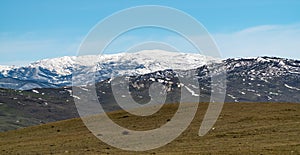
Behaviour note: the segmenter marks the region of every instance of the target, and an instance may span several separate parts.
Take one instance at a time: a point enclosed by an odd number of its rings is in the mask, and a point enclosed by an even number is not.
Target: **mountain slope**
[[[70,90],[62,88],[58,89],[50,88],[52,89],[38,89],[26,91],[5,89],[0,89],[0,132],[19,128],[51,122],[78,117],[79,117],[73,99],[70,95]]]
[[[233,100],[242,101],[252,101],[257,102],[261,101],[282,102],[300,102],[300,98],[298,94],[300,93],[300,61],[296,60],[287,59],[270,57],[258,57],[260,58],[238,59],[229,59],[225,61],[225,64],[227,72],[227,80],[229,81],[227,87],[228,94]]]

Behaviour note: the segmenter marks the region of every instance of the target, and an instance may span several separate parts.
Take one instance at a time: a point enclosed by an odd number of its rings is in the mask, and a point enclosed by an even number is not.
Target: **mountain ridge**
[[[23,90],[37,88],[44,88],[48,83],[48,87],[55,87],[70,86],[72,82],[71,76],[75,69],[79,69],[82,74],[92,73],[96,70],[100,71],[101,76],[99,80],[101,81],[115,76],[132,75],[145,74],[161,70],[170,69],[192,69],[205,64],[219,60],[197,54],[191,54],[170,52],[158,50],[146,50],[135,53],[124,53],[101,55],[90,55],[77,57],[73,56],[66,56],[58,58],[40,60],[31,64],[19,67],[14,67],[4,66],[0,67],[0,87],[5,88],[19,89]],[[25,85],[22,84],[11,86],[15,82],[9,83],[10,79],[14,81],[20,80],[24,81]],[[4,84],[3,79],[6,79]]]
[[[82,58],[84,65],[78,65],[73,68],[70,66],[77,57],[66,57],[42,60],[32,64],[27,67],[21,67],[7,71],[6,69],[4,74],[2,70],[0,73],[0,87],[12,89],[27,90],[38,88],[59,88],[68,86],[72,86],[72,73],[75,69],[79,70],[80,77],[79,81],[92,80],[89,82],[100,82],[110,84],[110,81],[116,77],[127,76],[133,78],[132,85],[133,89],[140,89],[144,90],[154,82],[158,82],[163,84],[170,90],[183,85],[174,78],[176,68],[180,70],[176,73],[183,74],[191,72],[194,77],[198,79],[200,86],[190,85],[185,85],[184,88],[194,96],[201,96],[201,94],[197,94],[197,89],[201,88],[203,92],[204,96],[209,96],[210,88],[210,70],[216,70],[214,74],[218,75],[220,71],[226,71],[227,94],[227,101],[232,102],[300,102],[300,99],[296,97],[300,90],[300,60],[271,57],[243,58],[231,58],[221,61],[194,54],[181,54],[163,51],[155,51],[160,54],[155,55],[152,51],[143,51],[136,53],[121,53],[112,55],[96,56],[100,58],[95,60],[95,56],[86,56]],[[61,67],[53,71],[54,66],[50,65],[54,63]],[[66,69],[65,74],[58,74],[58,72],[64,72],[60,69]],[[66,63],[57,60],[66,60]],[[9,76],[4,75],[9,73]],[[97,64],[96,62],[102,62]]]

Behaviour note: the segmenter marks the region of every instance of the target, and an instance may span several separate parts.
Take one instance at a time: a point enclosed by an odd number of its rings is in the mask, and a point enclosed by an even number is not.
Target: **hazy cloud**
[[[248,57],[265,56],[263,55],[270,56],[274,56],[285,57],[289,58],[300,59],[300,24],[295,24],[293,25],[265,25],[254,27],[248,28],[237,32],[224,34],[213,34],[213,38],[214,37],[219,47],[224,58],[233,57]]]

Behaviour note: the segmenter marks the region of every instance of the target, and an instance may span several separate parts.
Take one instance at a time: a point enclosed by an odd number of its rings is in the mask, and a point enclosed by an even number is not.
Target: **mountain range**
[[[226,74],[225,79],[226,85],[225,102],[231,102],[235,103],[246,102],[270,102],[291,103],[300,103],[300,61],[290,59],[271,57],[243,58],[225,59],[226,60],[215,59],[197,54],[184,54],[155,50],[157,51],[143,51],[136,53],[126,53],[96,56],[83,56],[81,60],[85,60],[83,64],[78,63],[75,57],[66,57],[41,60],[25,66],[19,67],[0,66],[0,88],[0,120],[0,131],[4,131],[38,124],[73,118],[79,116],[77,112],[74,100],[79,100],[83,102],[94,102],[93,98],[89,97],[90,90],[96,88],[97,97],[105,111],[113,111],[121,109],[116,99],[116,95],[125,99],[130,96],[138,103],[143,104],[148,103],[151,99],[150,87],[154,88],[155,92],[166,93],[166,103],[176,103],[180,102],[181,92],[185,92],[187,98],[195,98],[202,102],[210,102],[212,90],[212,84],[211,74],[217,77],[224,73]],[[86,80],[95,84],[95,88],[90,85],[77,85],[72,88],[72,74],[76,70],[78,74],[79,81]],[[198,84],[180,81],[180,78],[187,75],[197,81]],[[112,88],[127,87],[129,91],[124,93],[118,89],[111,90]],[[129,82],[116,80],[121,76]],[[88,95],[76,96],[78,94],[86,94]],[[153,83],[158,83],[161,85],[153,85]],[[77,94],[73,92],[76,90]]]
[[[135,53],[124,53],[105,55],[96,55],[82,56],[78,61],[76,57],[65,57],[41,60],[30,64],[26,66],[18,67],[0,66],[0,87],[3,88],[21,90],[27,90],[39,88],[55,88],[68,87],[72,86],[72,74],[75,69],[77,74],[82,75],[83,80],[102,83],[109,82],[116,77],[127,76],[133,78],[132,85],[139,88],[141,85],[145,86],[143,90],[147,89],[153,82],[161,83],[170,89],[177,88],[180,82],[176,82],[175,69],[178,74],[185,74],[192,71],[193,76],[198,79],[200,86],[187,85],[183,88],[195,96],[200,95],[209,96],[210,88],[210,70],[216,70],[217,75],[219,70],[226,72],[226,101],[231,102],[264,102],[268,101],[273,102],[300,102],[298,95],[300,91],[300,61],[290,59],[271,57],[243,58],[228,59],[224,60],[216,59],[198,54],[186,53],[179,53],[156,50],[146,50]],[[201,93],[195,95],[196,91],[201,88]],[[84,62],[83,64],[79,60]]]

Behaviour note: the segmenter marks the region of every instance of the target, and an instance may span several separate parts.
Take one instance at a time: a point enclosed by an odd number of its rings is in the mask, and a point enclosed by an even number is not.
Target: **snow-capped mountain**
[[[79,62],[77,57],[64,57],[52,59],[46,59],[21,67],[0,66],[0,88],[0,105],[7,109],[3,116],[6,120],[0,131],[8,130],[26,126],[76,117],[79,117],[73,101],[79,100],[85,103],[95,102],[94,93],[90,93],[91,85],[74,87],[71,87],[72,81],[72,74],[76,69],[79,76],[80,80],[86,81],[91,76],[96,75],[97,82],[95,86],[98,100],[106,111],[112,111],[121,109],[118,103],[126,103],[124,102],[117,102],[115,97],[118,96],[127,101],[127,98],[131,96],[135,101],[141,104],[148,103],[151,99],[149,88],[154,87],[156,93],[160,93],[167,94],[166,99],[166,103],[174,103],[179,102],[183,91],[188,99],[197,99],[201,102],[208,102],[211,98],[212,86],[211,74],[218,76],[222,73],[226,73],[226,86],[225,102],[283,102],[300,103],[300,61],[289,59],[270,57],[247,58],[219,60],[195,54],[182,54],[155,50],[157,51],[143,51],[135,53],[126,53],[97,56],[88,56],[80,57]],[[197,84],[186,81],[179,81],[180,77],[184,77],[186,75],[197,80]],[[116,86],[128,87],[130,92],[124,92],[117,89],[113,90],[111,89]],[[118,76],[125,76],[129,83],[121,81],[114,82]],[[20,89],[16,90],[2,89],[4,88]],[[154,83],[160,83],[160,85],[151,85]],[[20,90],[22,89],[32,89],[30,90]],[[20,122],[19,118],[24,118]]]
[[[153,82],[158,82],[164,85],[170,93],[173,93],[170,98],[170,102],[179,101],[175,98],[181,95],[178,90],[179,86],[183,90],[189,92],[190,97],[200,97],[200,102],[206,102],[210,100],[211,92],[211,74],[217,76],[224,71],[226,72],[226,91],[225,102],[285,102],[300,103],[300,99],[299,95],[300,91],[300,61],[295,60],[271,57],[260,57],[256,58],[252,58],[230,59],[224,60],[220,63],[210,63],[194,69],[180,71],[176,73],[171,70],[165,70],[131,77],[131,83],[130,88],[134,91],[130,94],[142,94],[138,91],[144,92],[144,96],[147,96],[147,90]],[[197,85],[189,83],[190,82],[184,83],[181,82],[175,77],[190,74],[193,78],[197,78],[199,84]],[[104,89],[110,81],[101,83],[99,90],[104,90],[108,91],[111,89]],[[213,71],[213,74],[208,72]]]
[[[201,96],[208,99],[210,92],[210,84],[209,67],[216,71],[214,74],[218,75],[218,71],[226,71],[226,80],[227,86],[226,101],[230,102],[263,101],[290,102],[300,102],[298,95],[300,92],[300,61],[296,60],[280,58],[270,57],[246,58],[221,60],[215,59],[197,54],[186,54],[155,50],[150,50],[134,53],[124,53],[107,55],[95,56],[69,57],[64,57],[52,59],[47,59],[36,62],[23,67],[0,67],[0,87],[4,88],[19,89],[48,88],[52,88],[68,86],[72,86],[72,73],[76,72],[79,81],[87,81],[88,78],[92,80],[88,82],[95,82],[93,76],[97,82],[101,82],[100,86],[105,85],[105,90],[109,88],[107,86],[114,77],[125,76],[130,76],[132,79],[131,87],[135,89],[140,89],[144,90],[154,82],[158,82],[167,86],[169,91],[175,90],[181,86],[193,96]],[[179,70],[179,74],[186,74],[186,72],[194,72],[193,76],[198,79],[200,86],[192,85],[184,85],[176,80],[174,70]],[[201,89],[200,94],[197,94],[197,89]]]
[[[78,58],[74,56],[69,57],[67,56],[59,58],[41,60],[22,67],[16,67],[0,66],[0,87],[4,88],[21,89],[27,89],[49,87],[55,87],[70,86],[72,83],[72,73],[75,69],[77,74],[83,74],[82,78],[87,79],[90,75],[92,78],[97,70],[97,81],[101,81],[113,77],[127,75],[134,75],[145,74],[161,70],[170,69],[179,69],[186,70],[196,68],[205,64],[218,61],[219,60],[207,57],[197,54],[189,54],[170,52],[158,50],[146,50],[135,53],[124,53],[104,55],[95,55],[81,56]]]
[[[250,102],[257,101],[285,102],[300,102],[300,96],[299,98],[300,88],[300,61],[296,60],[287,59],[272,57],[257,57],[259,58],[237,59],[228,59],[224,61],[224,66],[226,66],[227,74],[227,98],[235,102],[246,101]]]

